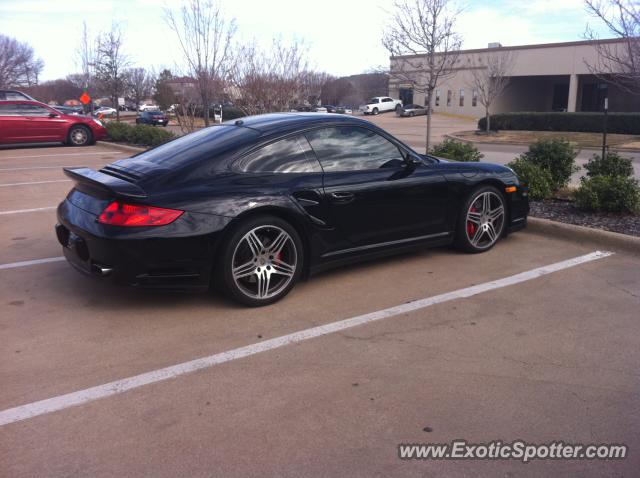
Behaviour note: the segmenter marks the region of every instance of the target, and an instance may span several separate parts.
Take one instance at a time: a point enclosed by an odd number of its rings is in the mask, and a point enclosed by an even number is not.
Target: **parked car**
[[[76,115],[83,114],[83,108],[79,106],[70,106],[57,105],[51,107],[62,114],[69,115]]]
[[[315,106],[317,107],[312,107],[312,110],[313,112],[326,113],[328,112],[326,108],[322,106]]]
[[[336,113],[345,114],[352,114],[353,112],[351,108],[344,106],[337,106],[336,109]]]
[[[359,110],[366,115],[371,114],[376,115],[382,112],[390,111],[394,111],[402,107],[402,101],[388,97],[373,97],[364,105],[360,106]]]
[[[75,146],[86,146],[104,138],[108,134],[100,121],[83,115],[67,115],[45,104],[34,101],[0,101],[0,144],[30,143],[41,142],[61,142]]]
[[[165,113],[158,111],[143,111],[136,119],[136,124],[147,124],[154,125],[167,126],[169,121]]]
[[[19,91],[13,90],[0,90],[0,101],[8,101],[21,100],[36,101],[35,99],[28,95]]]
[[[117,112],[115,108],[109,107],[100,107],[94,111],[94,116],[102,115],[103,116],[111,116],[116,114]]]
[[[224,126],[199,130],[127,159],[119,160],[97,171],[87,168],[65,168],[65,173],[77,183],[58,208],[57,236],[68,261],[85,274],[110,277],[116,282],[159,289],[208,290],[210,283],[220,283],[230,297],[248,306],[262,306],[283,298],[300,278],[340,264],[421,247],[453,243],[466,252],[485,252],[507,233],[526,227],[529,206],[526,191],[511,168],[483,162],[452,162],[420,154],[370,122],[352,116],[309,113],[300,114],[282,113],[241,118]]]
[[[155,111],[159,110],[159,106],[150,104],[146,104],[142,103],[138,108],[139,113],[140,112],[149,111]]]
[[[336,113],[337,107],[333,105],[322,105],[328,113]]]
[[[411,117],[421,115],[426,115],[428,111],[426,107],[416,104],[409,104],[403,106],[400,108],[396,109],[396,115],[402,117]]]

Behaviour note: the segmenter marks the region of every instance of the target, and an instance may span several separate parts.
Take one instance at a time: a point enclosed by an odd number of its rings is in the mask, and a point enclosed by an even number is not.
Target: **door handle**
[[[340,203],[347,203],[352,201],[355,197],[354,193],[350,192],[334,192],[329,194],[333,202]]]

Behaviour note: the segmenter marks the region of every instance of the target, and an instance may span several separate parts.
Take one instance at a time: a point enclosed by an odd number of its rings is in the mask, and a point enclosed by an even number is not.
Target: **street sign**
[[[79,100],[85,105],[87,105],[91,100],[90,96],[85,92],[80,96]]]

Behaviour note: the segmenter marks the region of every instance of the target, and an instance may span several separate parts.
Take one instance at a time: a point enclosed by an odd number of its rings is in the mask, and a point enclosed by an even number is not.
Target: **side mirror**
[[[406,153],[404,159],[406,166],[411,167],[409,168],[414,168],[424,163],[423,162],[423,161],[409,153]]]
[[[48,116],[50,118],[56,118],[60,116],[61,115],[51,112],[50,112]]]

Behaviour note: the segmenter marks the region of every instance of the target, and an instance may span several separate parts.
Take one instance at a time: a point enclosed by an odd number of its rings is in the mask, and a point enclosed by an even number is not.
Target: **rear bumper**
[[[177,290],[206,290],[209,285],[213,261],[213,255],[218,234],[212,234],[174,237],[161,235],[166,226],[155,231],[156,237],[150,237],[140,228],[139,237],[119,237],[118,232],[121,228],[106,226],[97,223],[94,215],[65,200],[58,208],[58,223],[55,228],[58,240],[62,246],[65,258],[77,270],[87,275],[134,287]]]

